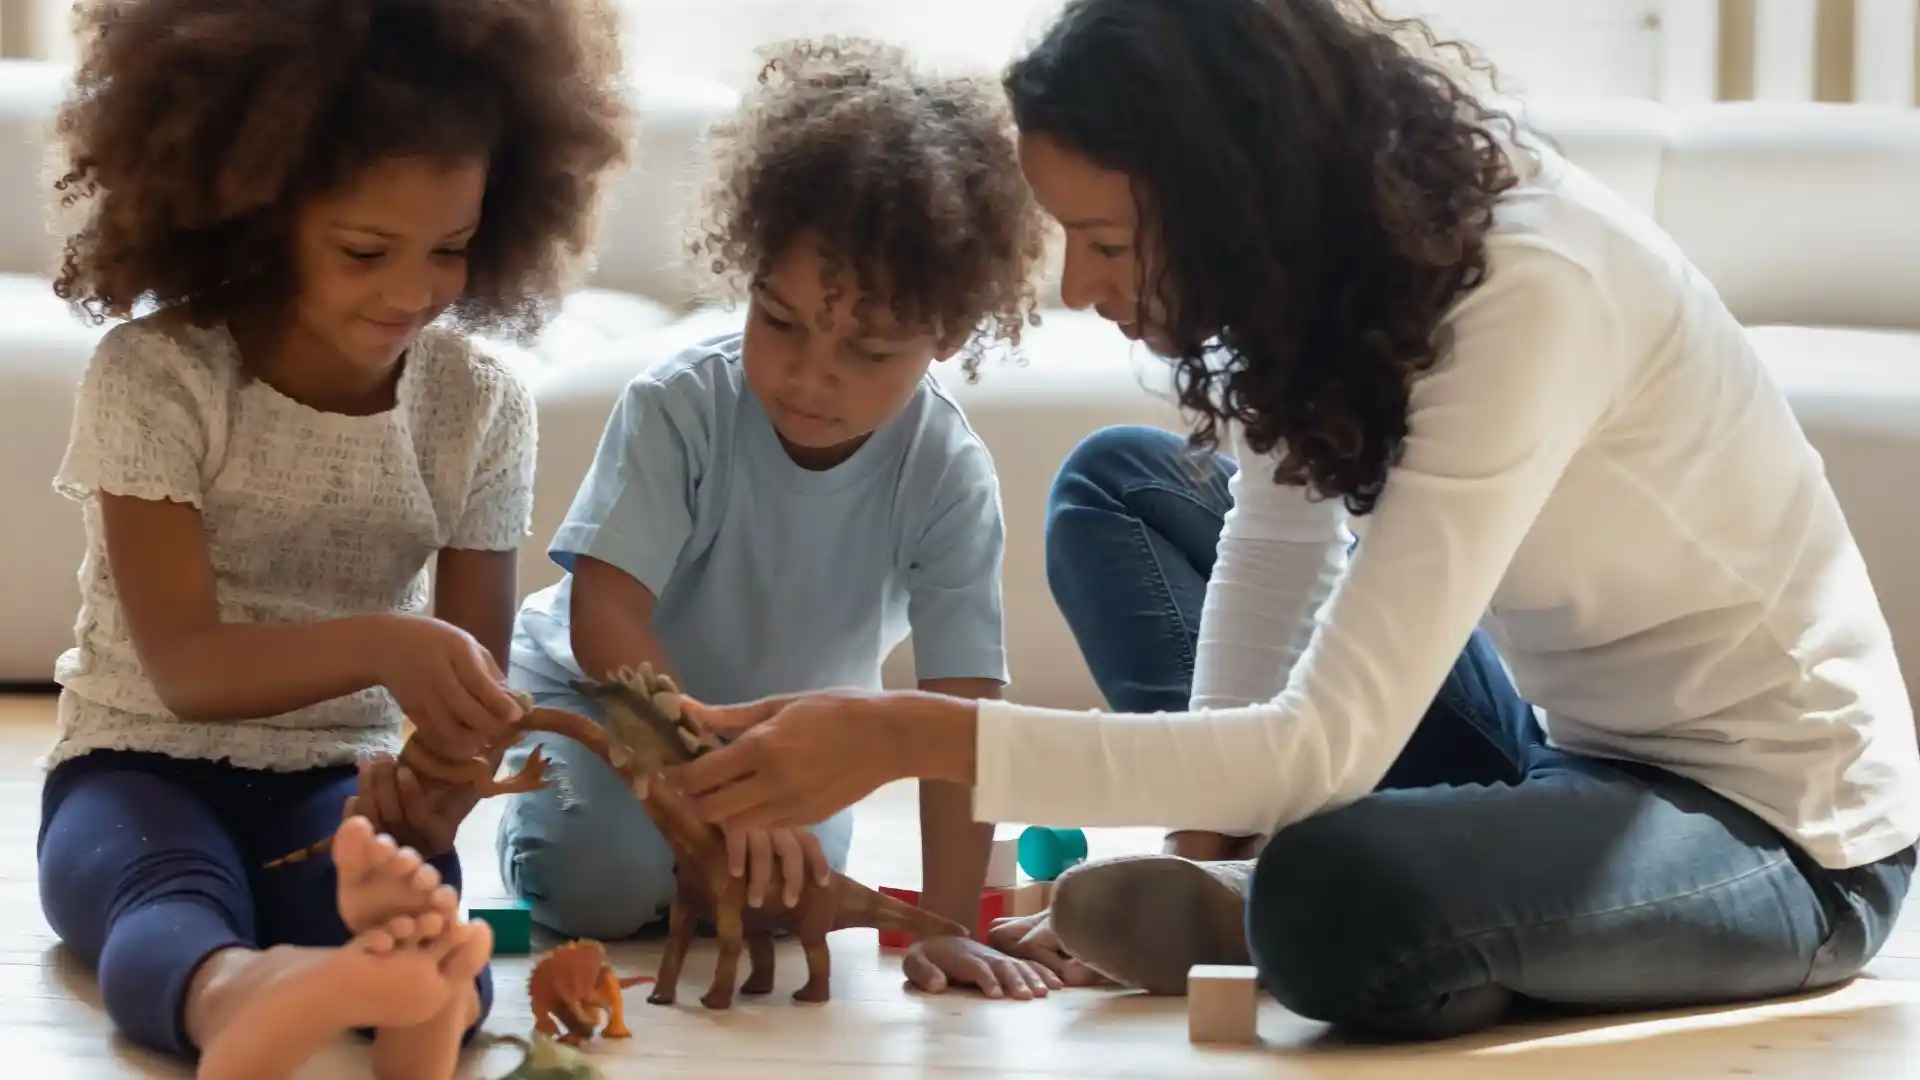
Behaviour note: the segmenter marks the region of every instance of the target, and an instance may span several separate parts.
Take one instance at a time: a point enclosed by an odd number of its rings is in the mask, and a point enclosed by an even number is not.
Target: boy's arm
[[[569,618],[571,643],[576,661],[588,679],[604,680],[621,667],[651,663],[657,671],[673,675],[652,623],[655,594],[627,572],[590,556],[575,556]]]
[[[921,689],[971,699],[999,699],[1007,682],[1002,587],[1004,528],[997,478],[985,447],[970,438],[959,445],[944,471],[928,523],[915,544],[908,573],[910,627]],[[925,780],[920,782],[923,905],[972,928],[976,923],[996,823],[975,821],[971,787]]]
[[[972,811],[972,788],[947,782],[922,780],[919,784],[920,824],[923,858],[922,907],[971,927],[977,924],[980,898],[991,853],[996,823],[975,823]],[[972,699],[998,699],[1004,687],[997,680],[977,678],[922,679],[919,687],[924,691]]]
[[[694,503],[704,464],[704,387],[683,373],[672,386],[645,375],[632,381],[607,422],[597,452],[548,551],[573,577],[567,621],[575,661],[585,677],[602,680],[621,667],[651,662],[658,671],[673,674],[652,624],[656,600],[668,581],[693,528]]]

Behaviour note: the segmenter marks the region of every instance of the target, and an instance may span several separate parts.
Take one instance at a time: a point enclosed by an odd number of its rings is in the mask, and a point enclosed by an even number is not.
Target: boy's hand
[[[391,834],[397,843],[414,848],[424,858],[433,858],[452,850],[459,826],[478,802],[478,793],[471,787],[437,787],[429,794],[412,770],[400,765],[394,757],[383,755],[360,762],[357,793],[347,800],[342,818],[358,814],[368,817],[377,831]]]
[[[944,935],[916,941],[903,958],[903,972],[914,987],[929,993],[942,993],[950,983],[972,984],[989,998],[1010,997],[1020,1001],[1045,996],[1051,990],[1062,988],[1065,984],[1060,976],[1043,964],[1009,956],[992,947],[969,938]]]
[[[756,909],[765,901],[768,886],[774,879],[777,867],[779,880],[784,887],[782,899],[788,908],[798,903],[802,889],[809,876],[824,886],[830,881],[832,871],[817,837],[805,829],[783,828],[768,829],[756,828],[743,829],[725,828],[730,874],[735,877],[747,876],[747,904]]]
[[[1033,961],[1058,976],[1067,985],[1077,987],[1111,985],[1113,981],[1065,953],[1050,925],[1050,912],[1043,911],[1037,914],[999,919],[994,922],[987,935],[988,943],[1008,955]]]

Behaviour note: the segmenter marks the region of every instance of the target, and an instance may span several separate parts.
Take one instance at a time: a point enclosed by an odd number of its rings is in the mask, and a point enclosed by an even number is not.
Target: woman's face
[[[1113,323],[1130,339],[1143,341],[1161,355],[1171,355],[1160,304],[1141,297],[1142,285],[1154,269],[1154,252],[1148,236],[1138,234],[1138,212],[1130,179],[1125,173],[1105,169],[1048,136],[1024,134],[1019,141],[1020,165],[1038,203],[1064,230],[1066,243],[1060,299],[1067,307],[1078,310],[1089,308]]]

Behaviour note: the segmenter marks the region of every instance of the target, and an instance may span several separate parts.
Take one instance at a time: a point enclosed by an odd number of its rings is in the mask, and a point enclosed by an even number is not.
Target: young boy
[[[550,553],[569,575],[523,605],[514,635],[510,681],[542,704],[600,716],[568,683],[646,661],[670,672],[692,697],[713,704],[834,686],[879,687],[884,659],[910,633],[921,686],[948,694],[997,697],[1006,680],[1000,580],[1003,532],[996,475],[987,451],[928,369],[959,354],[971,375],[989,338],[1017,336],[1030,311],[1045,225],[1023,181],[997,90],[988,82],[922,77],[889,46],[792,44],[766,66],[757,93],[718,131],[720,173],[696,250],[716,268],[745,280],[749,301],[744,331],[703,341],[628,385]],[[567,740],[539,738],[560,777],[546,790],[514,798],[498,833],[503,878],[531,904],[537,920],[563,934],[607,940],[627,936],[663,918],[673,894],[673,857],[643,810],[605,764]],[[973,823],[966,789],[922,784],[923,903],[969,926],[976,920],[993,826]],[[993,996],[1033,997],[1059,984],[1049,971],[973,942],[949,939],[917,944],[905,960],[908,977],[928,991],[963,981]],[[810,829],[728,837],[753,904],[776,864],[795,882],[845,866],[853,822],[845,812]],[[516,768],[534,743],[512,752]]]

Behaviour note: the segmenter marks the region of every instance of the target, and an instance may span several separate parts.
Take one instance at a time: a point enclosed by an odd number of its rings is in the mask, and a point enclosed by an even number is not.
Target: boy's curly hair
[[[55,185],[64,209],[84,203],[84,218],[67,237],[55,292],[98,320],[130,317],[138,303],[186,307],[198,321],[225,317],[241,303],[286,296],[290,226],[300,202],[333,189],[366,164],[394,155],[485,155],[490,161],[483,220],[468,249],[468,289],[447,314],[462,326],[526,337],[539,327],[593,244],[601,181],[627,155],[630,108],[624,98],[616,17],[598,0],[498,3],[463,0],[273,0],[79,0],[74,17],[84,47],[72,92],[56,119],[66,170]]]
[[[859,38],[780,42],[766,50],[756,89],[737,114],[712,129],[718,173],[690,249],[724,282],[757,281],[797,237],[810,233],[825,249],[828,303],[840,295],[835,283],[850,266],[865,310],[883,300],[900,326],[930,328],[945,347],[960,347],[967,376],[975,378],[984,349],[995,338],[1017,343],[1025,323],[1037,324],[1035,271],[1046,253],[1046,223],[1019,170],[1010,116],[993,80],[934,76],[915,71],[900,48]]]

